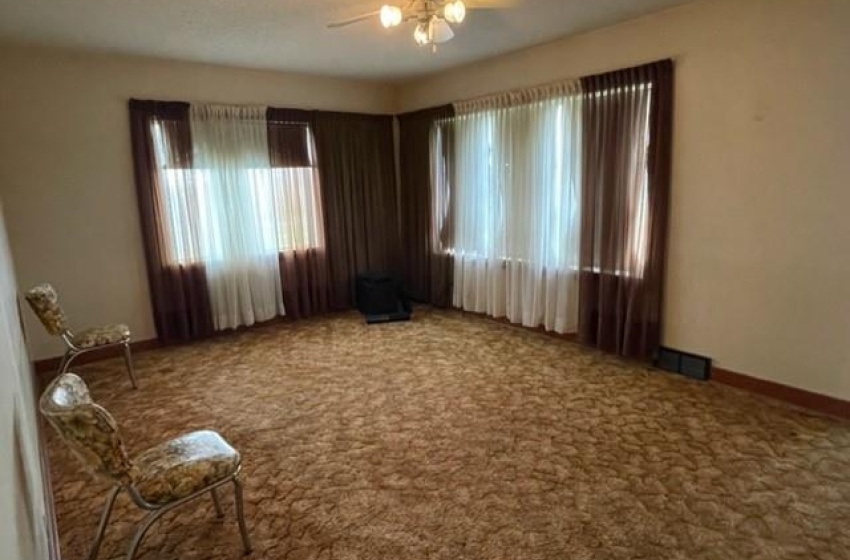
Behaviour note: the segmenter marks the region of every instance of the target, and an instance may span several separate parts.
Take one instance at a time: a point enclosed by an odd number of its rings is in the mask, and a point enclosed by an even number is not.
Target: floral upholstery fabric
[[[241,461],[239,453],[218,433],[208,430],[197,431],[185,434],[145,451],[132,461],[128,457],[116,423],[108,412],[93,401],[83,380],[74,373],[65,373],[54,380],[43,393],[39,402],[40,411],[91,473],[132,489],[152,506],[162,506],[187,496],[236,473]]]
[[[133,459],[138,471],[133,486],[145,500],[154,505],[163,505],[188,496],[210,485],[234,474],[240,466],[240,455],[221,435],[208,429],[185,434],[146,451]]]
[[[79,348],[90,348],[124,342],[130,340],[130,331],[128,326],[123,324],[117,324],[87,329],[75,334],[72,339],[75,346]]]
[[[49,385],[40,398],[39,406],[42,413],[88,470],[94,475],[124,484],[130,483],[134,475],[134,470],[125,450],[117,425],[111,415],[92,400],[87,387],[80,377],[72,373],[67,373],[58,377]]]
[[[32,309],[46,329],[51,335],[58,336],[65,332],[68,328],[68,323],[67,318],[58,301],[58,296],[54,288],[49,284],[41,284],[30,289],[24,296]]]
[[[75,334],[70,333],[67,317],[58,302],[58,296],[54,288],[49,284],[45,283],[34,287],[25,294],[26,300],[48,332],[53,336],[65,335],[66,340],[70,338],[73,345],[80,349],[85,349],[130,341],[130,328],[124,324],[115,324],[87,329]]]

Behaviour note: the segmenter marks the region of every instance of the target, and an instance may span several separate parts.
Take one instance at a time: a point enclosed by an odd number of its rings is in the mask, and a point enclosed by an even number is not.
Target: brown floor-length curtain
[[[649,360],[660,345],[663,281],[670,184],[673,96],[673,63],[665,61],[582,79],[583,96],[583,164],[579,338],[584,343],[631,358]]]
[[[399,115],[399,144],[401,235],[404,260],[404,272],[403,279],[405,288],[414,300],[442,307],[450,307],[452,299],[453,258],[440,247],[447,223],[439,221],[434,202],[435,189],[441,189],[450,196],[450,175],[444,167],[451,160],[443,154],[432,154],[432,134],[437,123],[454,115],[453,105],[438,107]],[[443,138],[442,147],[449,150],[451,144],[448,138]],[[444,134],[450,134],[451,126],[440,127]],[[435,155],[438,162],[435,169]]]
[[[312,117],[323,204],[330,290],[329,304],[332,309],[346,309],[354,304],[354,281],[358,273],[369,271],[389,273],[399,278],[401,271],[398,228],[392,117],[384,116],[316,111]]]
[[[169,261],[162,204],[160,177],[152,126],[157,124],[167,140],[162,147],[169,168],[191,174],[192,164],[192,149],[189,107],[187,103],[129,100],[135,179],[147,264],[150,291],[155,325],[159,339],[164,342],[186,340],[210,335],[214,330],[206,276],[203,264],[174,264]]]
[[[279,262],[284,304],[287,317],[298,319],[329,311],[329,301],[330,293],[328,281],[328,269],[326,252],[318,247],[283,252],[279,253]]]
[[[328,311],[330,292],[327,253],[325,246],[282,251],[279,255],[279,261],[284,304],[287,316],[296,319]],[[270,108],[267,111],[270,164],[274,168],[297,168],[316,167],[316,156],[312,130],[313,112],[298,110]]]

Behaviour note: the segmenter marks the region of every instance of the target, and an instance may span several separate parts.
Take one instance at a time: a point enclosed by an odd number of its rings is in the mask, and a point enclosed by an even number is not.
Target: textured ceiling
[[[434,53],[416,46],[412,39],[412,23],[386,31],[375,18],[342,29],[328,30],[324,24],[374,10],[390,0],[0,0],[0,39],[230,65],[343,76],[382,79],[411,78],[575,33],[612,24],[691,0],[515,0],[517,5],[510,9],[472,11],[457,29],[456,38]]]

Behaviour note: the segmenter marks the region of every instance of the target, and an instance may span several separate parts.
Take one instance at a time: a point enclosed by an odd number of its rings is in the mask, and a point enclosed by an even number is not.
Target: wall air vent
[[[661,347],[654,365],[661,369],[675,373],[679,373],[692,378],[700,380],[709,380],[711,373],[711,358],[697,355],[665,347]]]

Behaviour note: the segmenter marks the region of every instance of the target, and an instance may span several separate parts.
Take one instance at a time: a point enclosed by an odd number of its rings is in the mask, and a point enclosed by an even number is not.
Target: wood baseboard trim
[[[249,330],[273,327],[308,318],[314,315],[310,314],[301,318],[294,318],[290,316],[279,316],[267,321],[248,326],[217,331],[208,336],[193,340],[179,341],[164,343],[157,339],[149,339],[131,342],[131,348],[134,354],[169,346],[193,343],[236,335]],[[62,356],[32,361],[35,371],[41,381],[45,383],[50,381],[61,363]],[[81,365],[119,356],[122,351],[120,347],[111,347],[100,350],[94,350],[80,355],[74,360],[73,365]],[[326,313],[345,313],[349,311],[338,311],[334,310]]]
[[[762,379],[717,367],[712,367],[711,381],[740,389],[836,417],[850,419],[850,402],[833,397]],[[458,310],[460,313],[483,317],[499,323],[534,331],[564,340],[575,342],[578,338],[574,333],[560,334],[548,331],[541,327],[531,328],[512,323],[505,318],[494,318],[487,315]],[[34,368],[42,384],[47,384],[57,370],[62,356],[35,361]],[[113,357],[120,356],[120,349],[110,348],[99,351],[93,351],[79,356],[74,363],[80,365],[94,362]],[[135,354],[163,347],[162,343],[157,338],[132,342],[131,347]],[[264,325],[272,326],[282,321],[272,321]]]
[[[712,381],[744,390],[832,416],[850,419],[850,401],[844,400],[782,384],[719,368],[713,366],[711,379]]]
[[[80,355],[73,361],[73,365],[81,365],[95,362],[122,355],[122,351],[121,347],[113,347],[100,350],[94,350]],[[40,378],[42,382],[48,381],[57,371],[62,358],[60,355],[55,357],[34,361],[33,363],[36,373]],[[139,353],[158,348],[162,346],[159,340],[155,339],[148,339],[139,341],[131,342],[131,348],[133,353]]]

